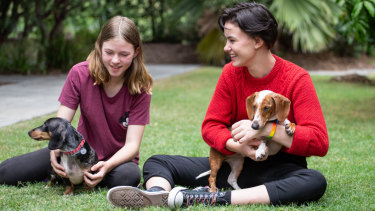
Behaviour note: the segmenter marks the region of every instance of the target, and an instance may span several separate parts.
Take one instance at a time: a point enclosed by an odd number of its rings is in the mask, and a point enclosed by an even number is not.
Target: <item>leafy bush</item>
[[[375,0],[337,0],[338,4],[342,7],[342,12],[339,18],[339,22],[336,27],[336,29],[338,36],[336,40],[336,44],[334,47],[335,51],[341,54],[341,55],[358,56],[363,53],[373,56],[375,56]]]
[[[68,71],[73,65],[77,63],[85,60],[90,52],[93,48],[96,40],[97,34],[86,29],[82,29],[77,32],[74,38],[67,39],[62,36],[57,37],[48,45],[46,55],[47,66],[47,70],[51,70],[56,69],[63,71]]]
[[[0,73],[12,73],[27,74],[31,72],[37,65],[36,64],[35,59],[37,55],[33,49],[37,49],[36,44],[31,41],[25,40],[18,41],[11,41],[3,44],[0,48]]]
[[[85,60],[92,49],[93,49],[98,33],[83,29],[76,32],[76,36],[72,38],[65,38],[61,35],[48,44],[47,48],[42,47],[40,43],[31,38],[6,42],[0,47],[0,73],[4,74],[45,74],[52,71],[65,72],[69,70],[74,64]]]

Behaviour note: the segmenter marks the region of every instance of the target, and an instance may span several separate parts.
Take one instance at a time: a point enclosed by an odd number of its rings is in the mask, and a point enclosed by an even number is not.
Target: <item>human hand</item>
[[[258,160],[256,158],[256,152],[258,148],[258,147],[261,143],[262,142],[258,139],[254,139],[250,140],[243,144],[241,144],[233,139],[229,139],[226,143],[226,148],[231,151],[234,152],[238,153],[245,157],[248,157],[255,161],[262,161],[267,159],[267,157],[262,158],[264,159]],[[268,150],[268,149],[269,148],[265,149]]]
[[[98,163],[91,167],[91,172],[97,172],[93,174],[89,172],[85,172],[84,175],[84,180],[87,185],[87,186],[92,188],[94,187],[102,181],[107,172],[106,163],[105,161],[99,161]]]
[[[58,163],[57,158],[60,157],[60,150],[51,150],[50,153],[50,159],[51,165],[55,173],[59,175],[59,176],[64,178],[68,178],[65,172],[65,168],[61,165]]]
[[[232,125],[232,129],[231,134],[234,140],[235,141],[239,141],[240,145],[241,144],[260,137],[261,135],[262,130],[254,130],[251,126],[252,122],[249,120],[241,120]]]

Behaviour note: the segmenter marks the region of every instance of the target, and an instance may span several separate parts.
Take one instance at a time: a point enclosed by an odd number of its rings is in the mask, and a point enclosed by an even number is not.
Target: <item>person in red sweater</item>
[[[326,179],[320,172],[307,168],[306,156],[323,156],[327,153],[329,144],[327,130],[321,107],[312,80],[306,70],[271,53],[271,49],[275,42],[277,35],[277,23],[274,17],[263,4],[253,3],[239,3],[232,8],[225,9],[219,20],[219,24],[227,40],[224,51],[230,55],[232,61],[225,65],[208,108],[202,127],[202,136],[206,143],[220,152],[227,155],[239,153],[246,157],[243,169],[238,179],[238,185],[244,189],[223,191],[212,193],[208,187],[198,187],[208,185],[208,176],[198,179],[194,179],[197,175],[210,169],[208,157],[191,157],[164,155],[155,155],[148,159],[144,165],[143,170],[146,191],[137,188],[124,186],[111,189],[107,195],[110,202],[117,206],[128,207],[142,207],[151,205],[168,206],[172,208],[184,207],[195,204],[205,204],[209,205],[218,204],[264,204],[279,205],[291,203],[303,203],[320,199],[326,190]],[[296,125],[294,136],[287,135],[284,126],[278,125],[272,141],[279,143],[284,147],[275,155],[270,156],[264,161],[255,161],[255,149],[261,143],[255,138],[268,137],[272,129],[272,123],[268,123],[263,129],[255,130],[251,129],[251,122],[247,116],[245,103],[247,97],[253,93],[262,90],[270,90],[283,95],[291,100],[291,107],[288,119]],[[228,163],[224,163],[218,173],[216,185],[220,189],[227,189],[232,187],[226,181],[231,170]],[[174,185],[179,185],[198,188],[191,190]],[[232,134],[228,129],[231,125],[233,130]],[[242,144],[235,140],[245,140]]]

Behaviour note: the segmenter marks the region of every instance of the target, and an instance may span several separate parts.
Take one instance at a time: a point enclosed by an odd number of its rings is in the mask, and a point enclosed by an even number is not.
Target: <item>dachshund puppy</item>
[[[294,134],[295,128],[295,123],[290,123],[287,119],[290,108],[290,100],[281,95],[268,90],[259,91],[254,93],[246,99],[246,108],[248,117],[252,122],[251,127],[255,130],[260,130],[269,122],[274,122],[285,126],[286,133],[291,136]],[[221,153],[211,147],[209,159],[211,170],[200,174],[195,178],[198,179],[209,174],[209,184],[211,191],[216,192],[216,178],[223,161],[225,161],[231,166],[231,171],[227,181],[234,189],[242,189],[237,185],[237,180],[242,170],[244,161],[244,157],[238,153],[228,156]],[[267,142],[266,138],[261,138],[261,143],[256,151],[255,158],[260,161],[266,159],[270,155],[278,153],[282,146],[275,142]],[[268,147],[268,153],[267,150],[267,145]]]
[[[83,175],[85,171],[89,171],[93,165],[97,163],[98,159],[96,153],[92,147],[85,141],[83,136],[73,128],[69,122],[65,119],[55,117],[57,118],[51,118],[44,122],[44,124],[36,128],[29,131],[28,133],[30,137],[36,140],[49,140],[48,148],[51,150],[60,150],[60,163],[65,169],[65,171],[69,179],[63,178],[66,188],[63,195],[73,195],[74,186],[83,182]],[[85,183],[85,189],[90,189]],[[50,184],[54,183],[52,180]]]
[[[248,117],[252,122],[251,126],[254,130],[258,130],[263,128],[267,122],[274,122],[285,126],[286,133],[291,136],[294,135],[295,124],[290,122],[287,118],[290,108],[290,103],[291,103],[289,99],[281,95],[268,90],[264,90],[259,92],[256,92],[250,96],[246,100],[246,106]],[[266,155],[266,149],[267,139],[262,138],[261,140],[262,142],[258,148],[255,156],[257,160],[262,160]],[[280,150],[281,146],[280,144],[274,142],[270,142],[268,147],[274,149],[278,149],[277,152]]]

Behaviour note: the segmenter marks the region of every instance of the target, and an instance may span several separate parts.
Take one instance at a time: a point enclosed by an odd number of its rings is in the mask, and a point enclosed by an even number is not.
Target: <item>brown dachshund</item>
[[[295,129],[295,123],[290,123],[287,118],[290,108],[290,100],[281,95],[268,90],[259,91],[254,93],[246,99],[246,106],[248,117],[252,122],[251,126],[254,130],[258,130],[264,127],[269,122],[273,121],[285,126],[286,132],[287,134],[293,136]],[[242,189],[237,185],[237,180],[243,168],[244,158],[242,155],[237,153],[229,156],[223,154],[211,147],[209,159],[211,170],[203,173],[197,176],[196,179],[209,175],[209,185],[212,191],[216,191],[216,181],[217,173],[221,166],[223,161],[225,161],[231,166],[231,172],[227,181],[235,189]],[[267,142],[267,139],[261,139],[261,143],[256,151],[255,158],[260,161],[266,159],[270,155],[278,153],[281,148],[280,144],[273,142]],[[267,145],[268,147],[268,153],[267,150]]]

